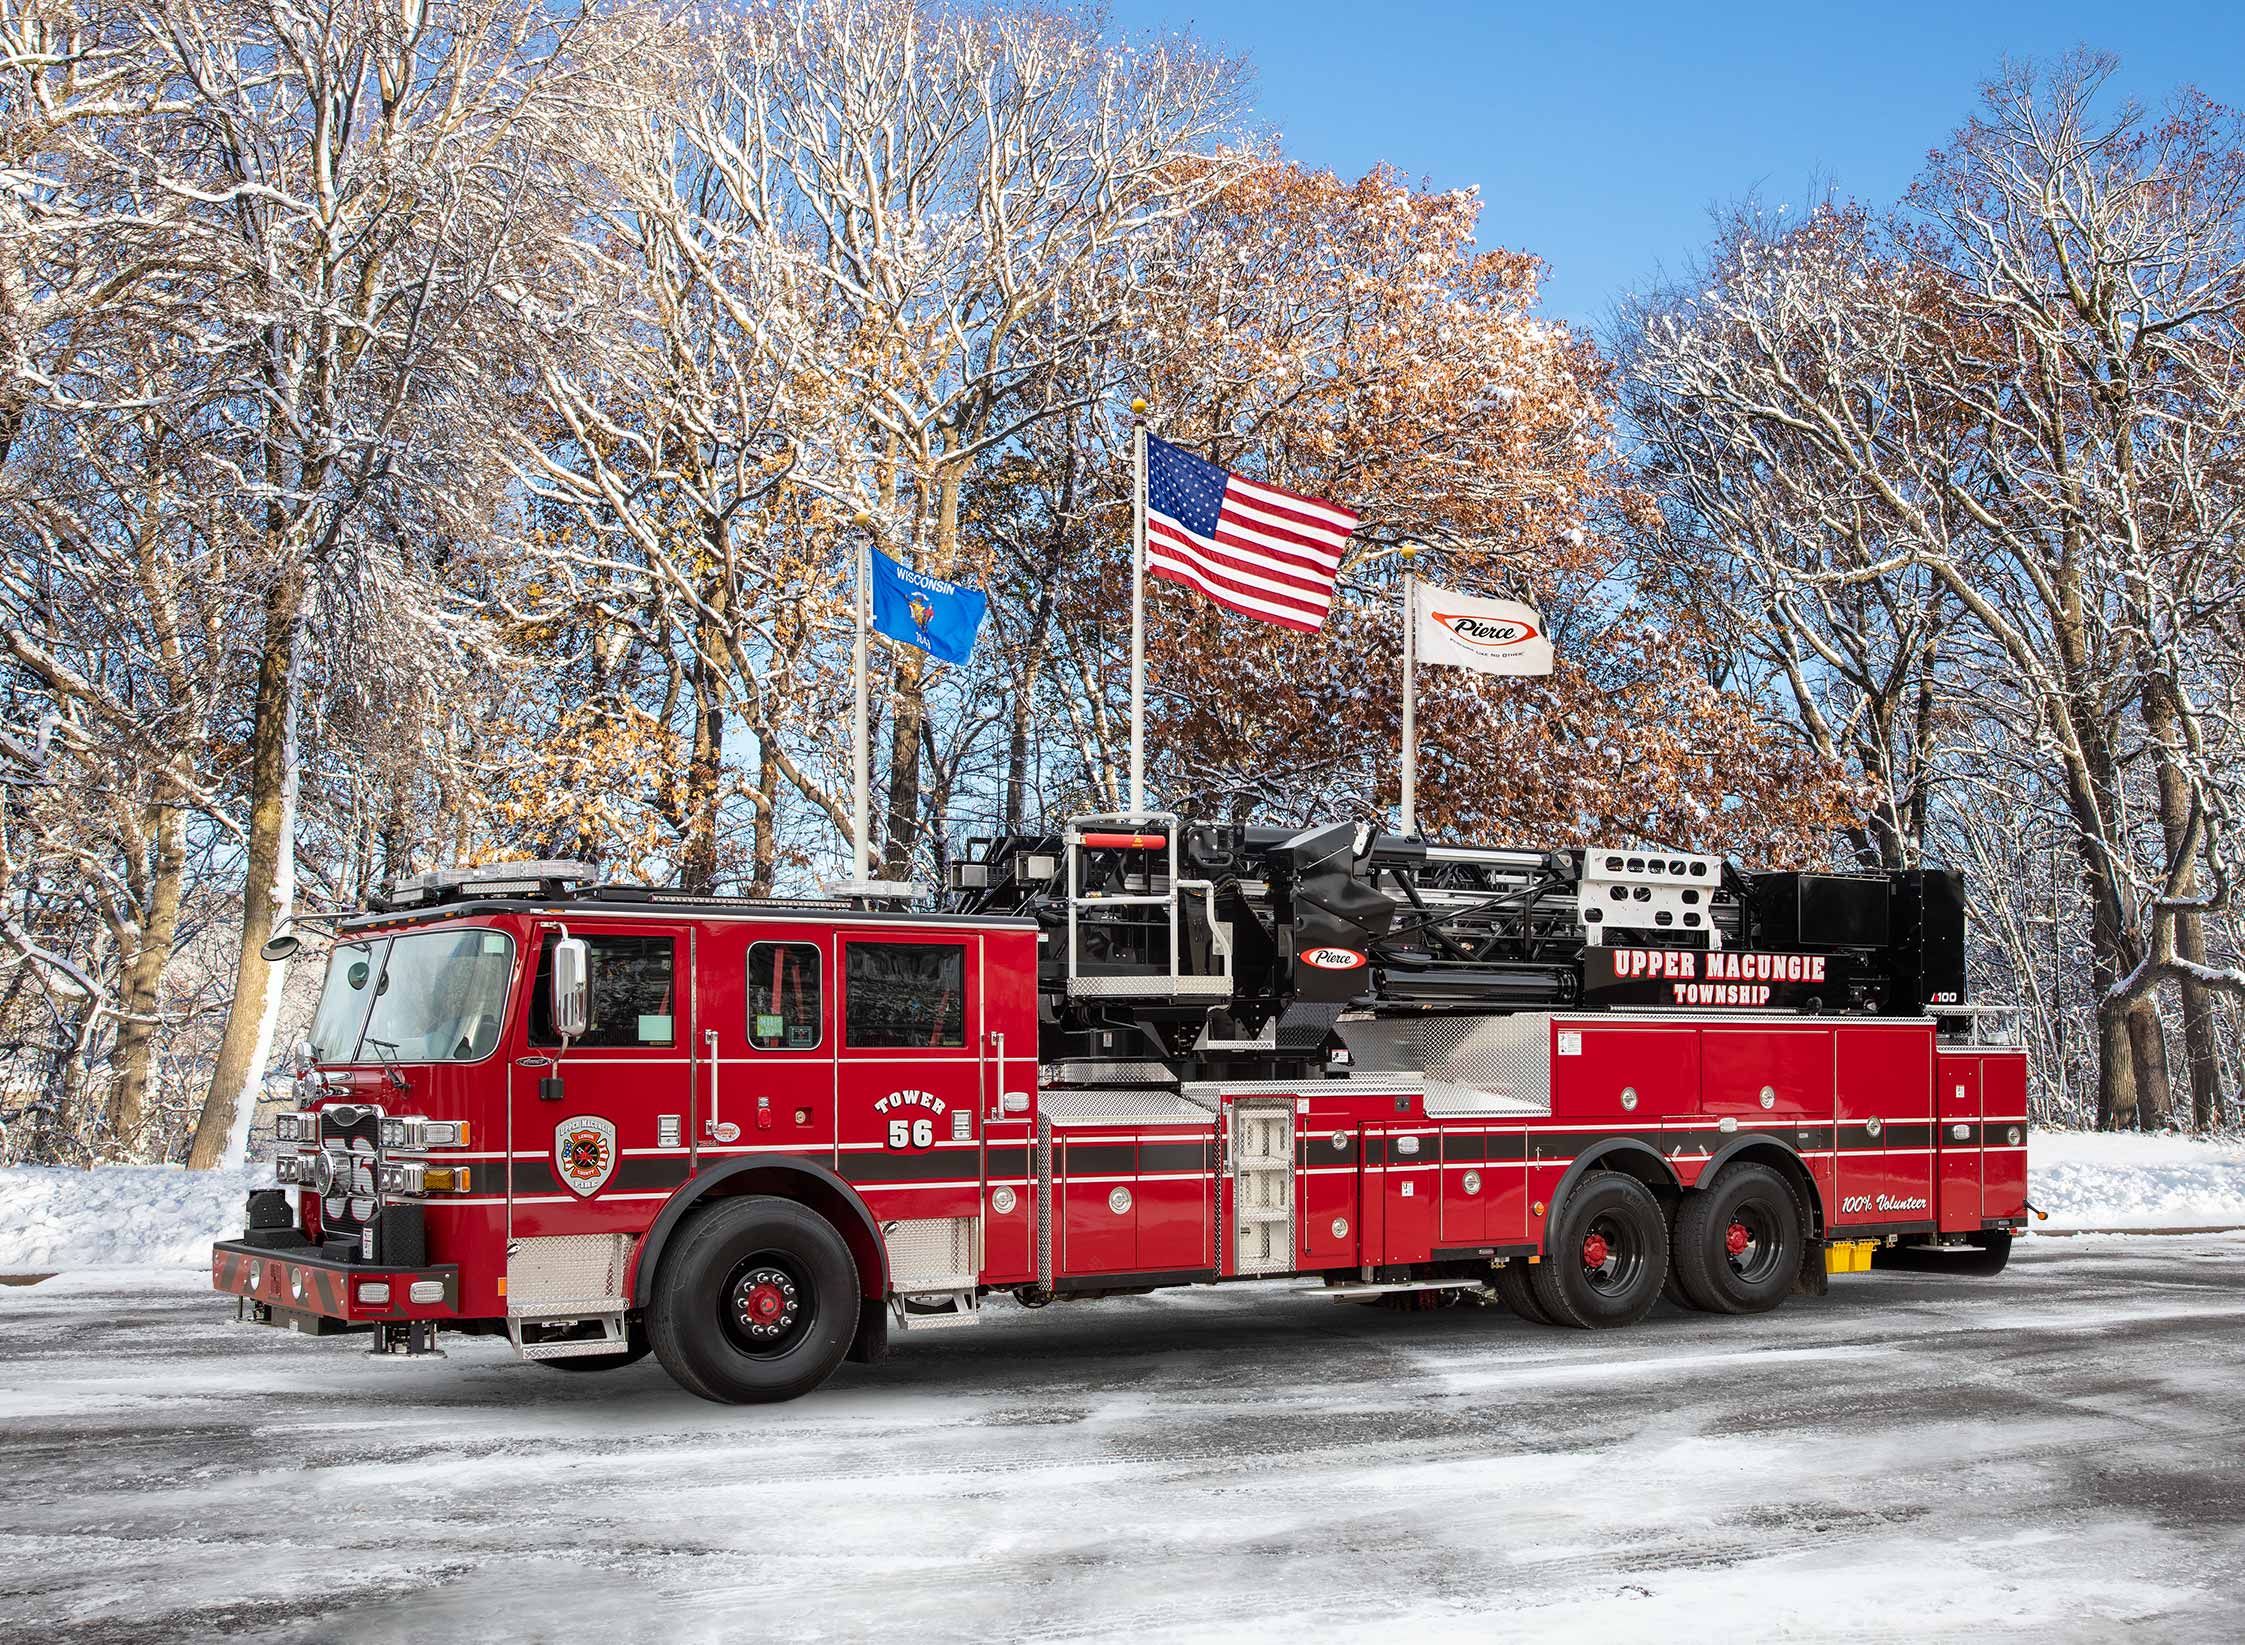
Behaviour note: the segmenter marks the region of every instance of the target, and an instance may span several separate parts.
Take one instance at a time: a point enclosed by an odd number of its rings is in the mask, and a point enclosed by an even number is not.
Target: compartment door
[[[1838,1197],[1834,1225],[1877,1226],[1930,1222],[1934,1215],[1932,1112],[1934,1041],[1931,1025],[1852,1025],[1839,1031],[1837,1042],[1838,1113],[1837,1118]]]
[[[1440,1136],[1438,1132],[1397,1130],[1384,1137],[1384,1228],[1380,1261],[1393,1264],[1430,1261],[1438,1225],[1441,1175]]]
[[[1358,1200],[1361,1148],[1356,1122],[1345,1113],[1313,1113],[1298,1117],[1296,1202],[1299,1208],[1298,1268],[1310,1271],[1357,1267],[1359,1260]]]
[[[1936,1151],[1940,1230],[1944,1233],[1978,1231],[1984,1213],[1982,1070],[1979,1058],[1942,1056],[1936,1060]]]
[[[1138,1253],[1137,1146],[1134,1141],[1103,1137],[1069,1138],[1055,1144],[1060,1157],[1056,1162],[1056,1215],[1060,1236],[1055,1265],[1056,1278],[1136,1272],[1141,1266]]]

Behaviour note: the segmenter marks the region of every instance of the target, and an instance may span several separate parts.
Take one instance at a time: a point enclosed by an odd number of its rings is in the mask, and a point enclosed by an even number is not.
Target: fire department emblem
[[[561,1183],[579,1197],[589,1197],[607,1183],[613,1172],[617,1158],[616,1133],[613,1124],[603,1118],[587,1115],[561,1121],[555,1133],[555,1165]]]

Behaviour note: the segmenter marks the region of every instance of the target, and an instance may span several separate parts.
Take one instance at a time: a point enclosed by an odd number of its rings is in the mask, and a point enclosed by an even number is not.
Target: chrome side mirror
[[[292,957],[301,947],[301,939],[293,933],[283,933],[270,938],[261,945],[259,952],[262,959],[269,963],[275,963]]]
[[[551,1017],[555,1032],[566,1040],[580,1037],[588,1027],[590,1007],[589,952],[584,939],[564,937],[556,943],[553,955]]]
[[[301,1038],[292,1047],[290,1067],[294,1075],[301,1076],[311,1071],[316,1059],[315,1047],[309,1038]]]

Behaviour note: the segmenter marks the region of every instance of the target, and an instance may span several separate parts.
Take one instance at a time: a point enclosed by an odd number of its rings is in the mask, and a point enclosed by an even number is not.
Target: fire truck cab
[[[1984,1042],[1963,997],[1961,893],[1950,875],[1744,876],[1717,858],[1640,850],[1537,852],[1435,847],[1350,827],[1269,831],[1150,815],[1073,819],[1057,833],[973,841],[935,909],[909,912],[869,895],[793,900],[703,897],[599,882],[582,866],[541,862],[416,876],[339,924],[270,1187],[251,1194],[242,1235],[213,1249],[213,1281],[245,1318],[314,1335],[359,1331],[382,1353],[431,1352],[440,1330],[504,1335],[522,1357],[580,1372],[624,1366],[652,1350],[687,1389],[716,1401],[776,1400],[808,1391],[846,1359],[879,1360],[892,1332],[971,1325],[995,1291],[1032,1305],[1164,1286],[1300,1276],[1335,1298],[1413,1306],[1486,1295],[1544,1324],[1613,1328],[1640,1320],[1661,1295],[1694,1309],[1751,1314],[1873,1261],[1994,1272],[2025,1217],[2024,1053]]]

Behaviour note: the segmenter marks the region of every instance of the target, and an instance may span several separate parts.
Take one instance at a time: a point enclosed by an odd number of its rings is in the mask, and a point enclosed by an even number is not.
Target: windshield
[[[324,1062],[390,1059],[412,1063],[479,1060],[498,1044],[513,965],[514,942],[504,932],[470,928],[428,932],[338,948],[332,955],[312,1033],[315,1057]]]
[[[321,1062],[350,1061],[356,1053],[382,951],[389,946],[384,942],[340,944],[332,951],[310,1034],[314,1060]]]

